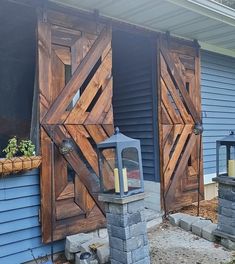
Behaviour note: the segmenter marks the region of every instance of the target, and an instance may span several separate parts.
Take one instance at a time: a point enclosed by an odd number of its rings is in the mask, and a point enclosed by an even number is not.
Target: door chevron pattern
[[[42,206],[42,230],[44,242],[50,242],[52,229],[54,240],[62,239],[67,235],[80,232],[86,232],[104,226],[105,222],[103,206],[98,200],[99,185],[98,170],[98,161],[96,151],[96,144],[110,136],[113,132],[112,85],[112,64],[111,31],[109,26],[74,17],[68,24],[62,15],[58,17],[58,13],[51,11],[48,15],[48,22],[38,20],[38,48],[40,104],[41,142],[42,161],[41,180]],[[60,145],[64,139],[69,139],[73,142],[74,150],[68,154],[63,156],[59,151]],[[105,173],[106,185],[112,184],[109,178],[110,168],[107,164]]]
[[[200,96],[199,73],[199,61],[198,52],[195,47],[180,43],[172,39],[168,41],[162,38],[159,57],[160,65],[160,109],[159,113],[160,125],[160,150],[162,159],[161,162],[161,170],[163,186],[163,193],[165,201],[165,206],[167,211],[176,209],[189,204],[197,200],[198,178],[198,173],[202,178],[202,171],[199,172],[198,160],[199,156],[198,144],[200,141],[200,136],[193,135],[193,128],[196,123],[200,122]],[[201,193],[204,192],[200,185]]]

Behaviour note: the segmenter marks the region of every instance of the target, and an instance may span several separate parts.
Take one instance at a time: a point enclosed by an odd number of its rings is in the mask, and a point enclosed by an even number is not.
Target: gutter
[[[197,13],[216,20],[232,26],[235,27],[235,10],[231,8],[221,4],[213,0],[165,0],[171,3],[182,7]]]

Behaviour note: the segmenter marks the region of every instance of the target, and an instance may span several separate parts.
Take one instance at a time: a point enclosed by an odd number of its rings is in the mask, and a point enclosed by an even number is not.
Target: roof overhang
[[[169,32],[171,35],[191,40],[198,40],[203,49],[212,51],[235,57],[235,11],[232,9],[218,3],[213,0],[84,0],[49,0],[52,2],[84,11],[92,13],[96,10],[98,10],[101,17],[108,18],[133,25],[153,31],[158,32]]]

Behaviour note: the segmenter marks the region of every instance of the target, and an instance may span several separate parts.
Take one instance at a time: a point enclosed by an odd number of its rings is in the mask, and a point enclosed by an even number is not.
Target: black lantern
[[[216,163],[217,177],[225,177],[229,176],[231,177],[235,177],[235,135],[233,131],[231,131],[229,135],[224,138],[220,140],[216,141]]]
[[[144,190],[143,174],[141,154],[140,141],[135,139],[130,138],[120,133],[118,128],[116,128],[115,134],[101,143],[97,144],[98,152],[99,170],[101,186],[101,193],[113,194],[117,197],[124,197],[143,192]]]

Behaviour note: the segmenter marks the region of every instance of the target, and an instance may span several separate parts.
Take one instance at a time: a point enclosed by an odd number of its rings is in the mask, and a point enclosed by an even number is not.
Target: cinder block
[[[80,248],[81,244],[93,239],[93,235],[92,233],[84,234],[86,233],[82,233],[80,234],[79,234],[68,236],[66,238],[65,248],[71,253],[76,253],[80,251]]]
[[[192,229],[192,224],[196,222],[198,219],[197,217],[188,215],[184,217],[180,220],[180,227],[187,231],[191,231]]]
[[[219,223],[223,223],[224,225],[233,226],[234,228],[235,224],[235,219],[233,219],[233,218],[222,215],[219,214],[218,217],[218,221]]]
[[[180,220],[185,217],[189,215],[182,213],[176,213],[174,214],[169,215],[168,220],[169,218],[170,223],[175,226],[179,226]]]
[[[102,246],[97,248],[97,257],[99,261],[100,264],[104,264],[108,262],[109,262],[110,256],[110,251],[109,244],[107,243]]]
[[[116,204],[110,203],[109,206],[109,212],[113,214],[126,214],[127,212],[127,204]]]
[[[144,246],[132,251],[132,257],[133,263],[137,263],[136,262],[144,259],[149,256],[149,248],[148,246]]]
[[[221,240],[221,245],[222,245],[228,249],[231,250],[235,250],[235,242],[231,240],[223,238]]]
[[[65,250],[65,256],[68,261],[74,260],[75,258],[75,253],[70,253],[68,249],[66,247]]]
[[[99,238],[104,239],[108,238],[108,233],[107,228],[104,228],[97,230],[97,234]]]
[[[197,235],[200,236],[202,236],[202,228],[205,227],[205,226],[210,224],[211,222],[210,220],[200,219],[199,220],[193,223],[192,226],[192,232]]]
[[[118,263],[122,263],[129,264],[133,263],[132,260],[132,256],[131,252],[127,252],[125,253],[122,251],[121,251],[111,248],[110,250],[111,256],[111,260],[115,260]],[[113,262],[111,261],[111,263],[115,263]]]
[[[219,207],[218,213],[224,216],[234,218],[235,220],[235,210],[228,208],[220,206]]]
[[[116,237],[122,239],[129,239],[131,236],[130,232],[130,228],[128,227],[120,227],[116,226],[108,225],[109,232],[111,236]]]
[[[220,223],[218,223],[217,228],[218,230],[233,236],[235,235],[235,228],[233,226],[227,225]]]
[[[217,225],[213,223],[209,223],[211,224],[205,226],[205,227],[202,228],[202,236],[203,238],[212,242],[214,242],[216,240],[214,235],[213,234],[213,233],[217,227]]]
[[[119,238],[113,237],[111,236],[109,239],[110,247],[117,249],[121,251],[125,250],[124,249],[124,240],[123,240]]]
[[[128,252],[134,250],[135,250],[141,247],[144,247],[144,239],[143,234],[142,236],[132,237],[131,239],[125,240],[124,241],[124,251]]]
[[[219,206],[227,208],[234,210],[235,210],[235,202],[234,202],[220,198],[219,201]]]
[[[143,210],[144,210],[144,200],[140,200],[142,201],[136,201],[128,203],[128,206],[127,207],[128,213],[134,213],[139,212]]]
[[[80,253],[76,253],[75,256],[75,264],[80,264],[80,259],[81,251]]]
[[[144,222],[140,222],[142,223],[135,224],[131,226],[130,227],[130,237],[139,236],[139,235],[143,235],[147,232],[146,223]]]

